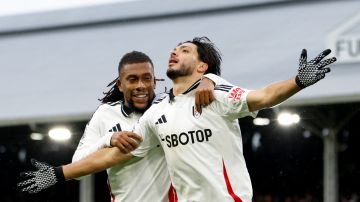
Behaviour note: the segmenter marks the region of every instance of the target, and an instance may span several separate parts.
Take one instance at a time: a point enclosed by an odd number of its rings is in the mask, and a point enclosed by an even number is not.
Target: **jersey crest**
[[[192,108],[192,113],[195,118],[199,118],[201,116],[201,112],[198,112],[195,107],[194,105]]]

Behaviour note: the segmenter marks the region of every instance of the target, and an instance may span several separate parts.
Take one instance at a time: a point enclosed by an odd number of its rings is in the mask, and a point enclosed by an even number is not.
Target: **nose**
[[[177,50],[173,50],[172,52],[171,50],[171,56],[176,56],[176,52],[175,51]]]
[[[136,89],[140,90],[145,88],[145,85],[143,81],[142,80],[138,80],[140,81],[137,83],[137,85]]]

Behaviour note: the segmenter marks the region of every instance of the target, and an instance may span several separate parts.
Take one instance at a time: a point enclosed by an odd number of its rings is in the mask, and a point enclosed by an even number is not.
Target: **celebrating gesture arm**
[[[250,111],[256,111],[264,108],[271,107],[280,103],[284,101],[302,89],[311,85],[315,83],[324,78],[326,73],[330,72],[330,68],[328,66],[336,61],[335,56],[329,59],[323,60],[331,51],[330,49],[325,50],[312,60],[307,61],[307,53],[305,49],[303,49],[300,58],[299,62],[298,73],[295,78],[284,81],[277,82],[269,85],[261,89],[250,92],[247,98],[247,101]]]
[[[315,83],[324,78],[326,73],[330,72],[330,68],[326,66],[336,61],[336,58],[334,57],[322,61],[322,59],[328,55],[331,51],[330,49],[326,49],[315,58],[307,62],[307,53],[306,49],[303,49],[300,58],[299,63],[298,74],[295,79],[296,83],[299,87],[304,88],[314,84]]]
[[[22,190],[20,191],[31,193],[31,194],[40,192],[40,191],[49,187],[57,183],[65,180],[64,175],[62,169],[62,167],[54,167],[45,163],[37,161],[38,160],[32,159],[31,160],[31,164],[37,169],[36,171],[32,171],[24,172],[19,175],[22,177],[30,177],[30,178],[22,182],[18,183],[18,187]]]
[[[32,165],[37,169],[34,171],[29,171],[21,173],[20,176],[27,179],[17,184],[18,186],[23,192],[27,192],[32,194],[37,193],[58,183],[63,181],[81,177],[90,174],[98,172],[106,169],[124,161],[131,159],[132,155],[127,153],[136,148],[134,146],[130,149],[126,149],[126,153],[123,153],[118,147],[120,143],[118,142],[114,147],[101,149],[89,155],[83,159],[73,163],[57,167],[52,166],[42,162],[39,162],[34,159],[31,160]],[[136,139],[140,141],[142,139]]]

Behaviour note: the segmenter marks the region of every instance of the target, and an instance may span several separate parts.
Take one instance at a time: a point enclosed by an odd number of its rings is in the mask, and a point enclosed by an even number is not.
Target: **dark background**
[[[348,199],[354,194],[360,194],[360,161],[357,156],[360,152],[358,145],[360,141],[359,131],[360,127],[360,103],[347,103],[334,105],[293,107],[289,109],[300,114],[301,120],[299,124],[287,127],[280,126],[276,120],[278,108],[262,110],[257,117],[268,117],[271,121],[269,126],[256,126],[252,123],[253,119],[248,117],[239,120],[243,136],[244,154],[253,185],[254,193],[254,201],[285,201],[288,197],[297,202],[307,197],[307,201],[322,201],[323,181],[323,149],[322,138],[312,133],[308,133],[303,123],[318,125],[325,121],[331,125],[332,121],[326,119],[329,112],[336,114],[335,123],[342,121],[349,113],[354,115],[344,126],[338,134],[338,155],[339,189],[342,200]],[[22,193],[16,188],[16,183],[20,181],[19,172],[33,169],[30,163],[31,158],[57,166],[69,163],[88,120],[78,122],[46,124],[36,124],[37,131],[45,134],[52,125],[64,124],[71,128],[73,134],[72,139],[65,143],[55,143],[46,135],[44,139],[40,141],[30,140],[31,126],[0,127],[0,176],[1,182],[0,187],[1,191],[0,202],[25,201],[50,202],[63,201],[70,202],[79,200],[79,182],[74,180],[58,184],[41,193],[33,195]],[[107,174],[103,172],[95,175],[95,202],[109,202],[110,198],[106,182]],[[255,132],[260,134],[260,146],[255,148],[252,142]]]

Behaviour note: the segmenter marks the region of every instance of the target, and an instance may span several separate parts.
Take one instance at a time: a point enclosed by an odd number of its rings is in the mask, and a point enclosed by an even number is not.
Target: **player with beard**
[[[304,88],[309,86],[324,78],[326,73],[330,72],[328,65],[336,61],[336,57],[323,60],[325,56],[329,54],[331,50],[326,50],[312,60],[307,61],[306,49],[302,51],[297,75],[293,78],[271,84],[261,89],[255,90],[250,90],[229,84],[215,86],[214,93],[216,100],[199,112],[194,107],[195,94],[194,90],[198,85],[205,73],[220,73],[221,58],[219,52],[212,42],[207,37],[200,37],[180,44],[171,52],[167,74],[173,80],[173,87],[167,96],[155,102],[144,114],[136,125],[134,133],[141,135],[144,140],[137,149],[128,154],[124,154],[117,148],[105,148],[94,153],[81,161],[63,166],[60,175],[65,179],[71,179],[109,167],[118,163],[126,161],[135,157],[146,157],[154,147],[160,144],[163,148],[171,180],[177,194],[178,201],[221,201],[252,202],[252,186],[243,154],[241,134],[237,119],[246,116],[255,116],[258,110],[279,104]],[[41,178],[45,175],[37,175],[32,178]]]
[[[111,88],[100,101],[102,103],[95,112],[87,125],[83,135],[73,157],[73,162],[76,162],[97,151],[109,145],[118,147],[122,152],[127,153],[137,147],[142,138],[137,135],[126,131],[131,131],[138,120],[145,111],[150,107],[155,95],[154,91],[155,87],[154,67],[152,61],[146,54],[137,51],[133,51],[124,55],[121,59],[118,68],[119,76],[107,86]],[[111,196],[111,201],[119,202],[120,201],[138,202],[147,201],[157,201],[162,202],[173,201],[174,197],[164,157],[163,151],[161,147],[154,147],[146,158],[134,158],[124,163],[113,166],[107,169],[108,180]],[[211,100],[211,91],[213,87],[211,81],[204,79],[203,86],[198,89],[199,104],[208,104]],[[36,193],[43,188],[35,185],[22,190],[31,193]],[[47,168],[46,164],[33,160],[33,165],[41,170]],[[159,97],[164,96],[160,94]]]

